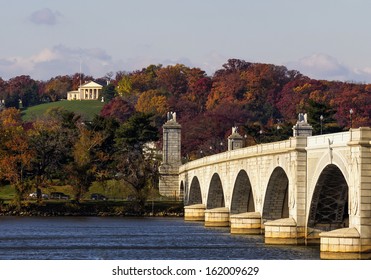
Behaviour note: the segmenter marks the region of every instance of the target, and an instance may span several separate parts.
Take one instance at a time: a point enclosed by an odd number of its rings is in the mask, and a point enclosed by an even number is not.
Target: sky
[[[81,71],[96,78],[103,77],[110,72],[139,70],[152,64],[172,65],[180,63],[190,67],[198,67],[211,75],[231,58],[240,59],[250,62],[266,63],[285,66],[290,70],[298,70],[303,74],[315,79],[347,81],[365,83],[371,83],[371,0],[182,0],[106,0],[102,1],[70,0],[0,0],[0,77],[6,80],[19,75],[28,75],[37,80],[47,80],[58,75],[72,75]]]

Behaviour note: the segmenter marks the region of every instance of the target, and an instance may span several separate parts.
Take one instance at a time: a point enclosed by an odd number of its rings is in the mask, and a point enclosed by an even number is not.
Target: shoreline
[[[185,215],[182,213],[169,212],[153,213],[145,213],[141,214],[131,213],[111,213],[107,212],[93,213],[73,213],[69,212],[61,213],[57,213],[35,212],[29,212],[21,211],[17,212],[13,211],[9,211],[5,212],[0,212],[0,217],[57,217],[182,217]]]
[[[138,208],[137,205],[124,202],[82,202],[78,203],[72,202],[43,202],[39,203],[36,202],[23,204],[19,210],[13,205],[0,205],[0,217],[5,216],[17,216],[42,217],[65,216],[116,217],[184,217],[183,203],[177,202],[157,202],[153,205],[151,204],[147,204],[142,208]]]

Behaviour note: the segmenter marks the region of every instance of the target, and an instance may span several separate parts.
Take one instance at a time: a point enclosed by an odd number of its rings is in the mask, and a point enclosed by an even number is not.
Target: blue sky
[[[313,78],[332,80],[353,81],[371,83],[371,18],[368,14],[371,10],[371,1],[367,0],[189,0],[106,0],[102,1],[66,0],[0,0],[1,7],[0,12],[1,39],[0,48],[0,77],[6,80],[17,75],[30,75],[33,79],[46,80],[57,75],[72,74],[78,72],[82,61],[82,72],[98,78],[109,72],[138,70],[151,64],[171,64],[182,63],[190,67],[199,67],[211,75],[230,58],[237,58],[252,62],[259,62],[284,65],[289,69],[295,69]]]

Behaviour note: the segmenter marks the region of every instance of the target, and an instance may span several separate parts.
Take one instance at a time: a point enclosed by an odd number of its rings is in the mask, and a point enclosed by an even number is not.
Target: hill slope
[[[27,121],[32,120],[44,114],[48,109],[57,107],[61,107],[69,111],[75,112],[76,114],[80,114],[83,118],[85,120],[89,121],[93,119],[96,114],[97,116],[105,103],[103,103],[97,100],[91,101],[76,101],[78,100],[72,101],[63,100],[61,101],[46,103],[30,107],[26,109],[22,112],[23,120]]]

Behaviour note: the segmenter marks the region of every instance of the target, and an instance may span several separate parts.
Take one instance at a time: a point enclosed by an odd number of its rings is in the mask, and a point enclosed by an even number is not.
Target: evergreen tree
[[[321,134],[321,125],[323,134],[329,133],[333,133],[337,132],[342,131],[342,127],[340,127],[335,118],[336,110],[335,108],[331,108],[328,104],[317,102],[313,100],[309,99],[306,108],[305,107],[308,117],[308,122],[313,128],[313,135]]]

